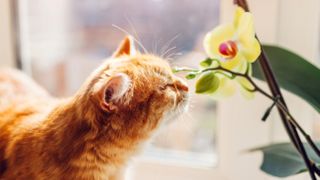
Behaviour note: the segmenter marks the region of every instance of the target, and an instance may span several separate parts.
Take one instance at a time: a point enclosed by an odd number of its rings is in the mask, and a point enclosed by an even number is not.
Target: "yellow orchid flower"
[[[251,64],[257,59],[261,52],[259,41],[255,38],[255,34],[252,14],[244,11],[241,7],[237,7],[235,13],[234,22],[232,23],[221,25],[217,27],[206,35],[204,41],[204,47],[206,52],[210,58],[218,59],[220,61],[220,65],[224,68],[236,72],[244,73],[248,71],[249,75],[251,75]],[[253,88],[250,82],[246,79],[242,77],[237,77],[234,79],[228,79],[225,75],[217,75],[220,83],[215,92],[211,93],[211,97],[218,98],[225,97],[233,95],[236,91],[236,86],[240,86],[240,91],[244,96],[248,98],[252,98],[253,94],[250,90],[254,89]]]
[[[220,25],[206,35],[204,41],[204,47],[206,52],[210,58],[215,58],[221,60],[221,66],[232,71],[240,66],[245,62],[252,63],[257,59],[261,51],[259,43],[255,36],[252,14],[244,11],[241,7],[237,7],[235,13],[234,22],[232,23]]]

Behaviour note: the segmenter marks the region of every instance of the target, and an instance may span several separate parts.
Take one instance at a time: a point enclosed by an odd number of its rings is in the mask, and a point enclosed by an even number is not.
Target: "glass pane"
[[[148,52],[162,55],[169,59],[173,65],[196,66],[198,60],[205,57],[202,48],[202,40],[205,33],[217,24],[219,17],[219,0],[181,0],[177,1],[167,0],[104,0],[58,0],[54,1],[44,0],[24,1],[20,0],[18,3],[20,23],[22,64],[25,70],[29,71],[36,80],[50,91],[53,95],[62,96],[70,95],[76,91],[87,76],[107,57],[111,55],[124,35],[123,31],[127,31],[138,38]],[[215,130],[216,126],[215,111],[216,105],[213,101],[201,96],[193,96],[190,111],[158,135],[147,149],[145,155],[155,158],[160,157],[169,161],[194,162],[201,162],[211,165],[215,162],[216,144]],[[191,88],[194,82],[189,82]]]

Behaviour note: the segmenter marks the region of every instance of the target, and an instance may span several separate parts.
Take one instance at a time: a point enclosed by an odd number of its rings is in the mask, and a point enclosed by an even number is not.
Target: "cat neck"
[[[147,139],[147,135],[139,133],[139,130],[124,125],[125,120],[120,118],[125,118],[125,116],[121,116],[121,114],[112,114],[104,113],[96,109],[96,107],[89,103],[83,103],[79,107],[79,99],[75,98],[70,98],[63,101],[49,114],[47,124],[47,138],[56,143],[55,150],[57,152],[56,157],[59,162],[72,162],[83,159],[83,156],[88,156],[88,154],[94,156],[96,161],[98,160],[105,164],[112,161],[116,161],[123,162],[138,150],[141,144]],[[86,109],[82,109],[84,106]]]

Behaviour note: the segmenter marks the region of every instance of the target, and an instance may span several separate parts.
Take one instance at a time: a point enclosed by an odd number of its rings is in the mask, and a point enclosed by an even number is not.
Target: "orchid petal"
[[[234,58],[228,59],[224,61],[220,61],[222,62],[220,63],[223,68],[230,70],[238,69],[240,65],[242,65],[245,61],[245,60],[242,54],[241,53],[237,53],[237,54]]]
[[[261,47],[259,42],[255,37],[252,42],[249,44],[242,44],[242,49],[241,51],[243,55],[248,62],[252,63],[257,60],[257,59],[259,56],[261,52]]]
[[[207,34],[204,39],[204,48],[206,52],[211,58],[215,58],[220,56],[219,48],[220,44],[228,40],[232,39],[236,31],[235,30],[232,24],[227,24],[225,25],[221,25],[217,27],[212,31],[208,33]]]
[[[251,13],[245,12],[240,18],[239,23],[236,29],[237,29],[237,32],[239,40],[241,44],[250,44],[255,36],[255,34],[253,22],[253,17]]]
[[[239,25],[239,23],[241,16],[245,13],[244,9],[238,6],[237,5],[234,17],[234,26],[236,29]]]

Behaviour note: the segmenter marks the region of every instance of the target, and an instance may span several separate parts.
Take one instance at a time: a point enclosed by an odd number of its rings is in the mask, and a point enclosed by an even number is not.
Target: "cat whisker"
[[[175,56],[180,56],[184,54],[181,52],[176,53],[172,54]]]
[[[179,56],[183,55],[182,54],[181,52],[179,53],[172,53],[170,54],[166,57],[164,58],[170,61],[174,60],[174,57]]]
[[[125,18],[128,23],[136,38],[137,39],[140,41],[141,40],[133,24],[131,19],[128,19],[130,18],[126,15],[125,14]]]
[[[158,55],[157,48],[158,50],[158,41],[155,37],[154,39],[154,43],[153,52],[152,51],[153,54]]]
[[[132,36],[134,41],[138,44],[140,48],[143,48],[141,49],[145,52],[143,53],[148,53],[147,49],[143,46],[141,42],[136,39],[133,35],[124,29],[114,24],[112,24],[112,26],[124,33],[129,35]]]
[[[190,109],[191,108],[195,107],[194,104],[195,106],[195,102],[192,96],[192,93],[191,95],[190,93],[189,98],[185,98],[184,100],[188,100],[189,101],[188,105]],[[188,110],[188,112],[189,112],[189,111]]]
[[[173,50],[174,50],[178,47],[174,46],[168,49],[163,53],[162,53],[160,57],[166,58],[164,57]]]
[[[160,50],[160,54],[163,54],[164,50],[165,52],[168,47],[169,49],[169,47],[173,41],[177,39],[180,35],[181,34],[178,34],[176,35],[172,38],[166,43],[164,44]]]
[[[125,18],[129,24],[131,29],[133,32],[135,36],[135,37],[139,43],[140,43],[142,47],[141,47],[144,51],[144,53],[150,54],[149,53],[148,51],[142,43],[142,41],[139,35],[136,30],[136,29],[133,24],[132,21],[133,23],[132,19],[129,19],[129,17],[125,15]]]
[[[173,58],[166,58],[166,59],[169,63],[175,59]]]
[[[151,51],[154,55],[155,53],[155,52],[156,48],[155,50],[156,45],[156,41],[154,40],[153,39],[152,46],[152,51]]]

